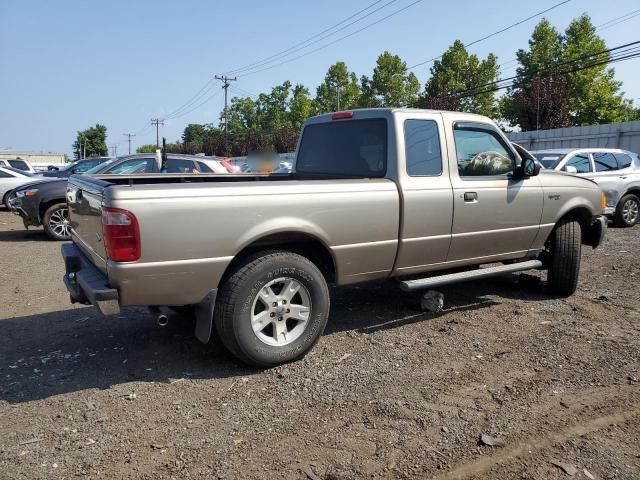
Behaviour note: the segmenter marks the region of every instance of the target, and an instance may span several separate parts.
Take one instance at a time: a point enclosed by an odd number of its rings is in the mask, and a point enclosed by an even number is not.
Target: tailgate
[[[106,253],[102,236],[101,212],[103,192],[110,184],[104,181],[82,176],[72,176],[68,182],[67,191],[67,200],[69,207],[72,240],[91,260],[102,271],[106,272]]]

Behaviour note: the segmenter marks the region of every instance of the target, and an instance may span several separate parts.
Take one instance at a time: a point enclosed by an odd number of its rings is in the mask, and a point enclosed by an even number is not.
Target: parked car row
[[[597,148],[586,148],[574,149],[567,148],[563,149],[538,150],[530,152],[535,156],[545,169],[562,171],[591,179],[599,185],[607,197],[607,206],[605,213],[613,219],[615,225],[621,227],[633,227],[640,219],[640,159],[637,154],[619,149]]]
[[[91,159],[78,161],[48,177],[32,177],[13,186],[7,196],[5,204],[22,217],[25,228],[32,226],[42,226],[49,237],[55,240],[66,240],[70,239],[69,219],[66,196],[67,182],[70,175],[79,173],[109,175],[127,175],[160,173],[157,159],[154,154],[137,154],[108,159]],[[168,154],[167,173],[227,173],[227,169],[217,159],[188,155]]]

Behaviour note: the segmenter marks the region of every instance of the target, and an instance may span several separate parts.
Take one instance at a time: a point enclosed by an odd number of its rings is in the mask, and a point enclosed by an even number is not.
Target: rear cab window
[[[304,129],[296,162],[296,173],[303,174],[342,177],[356,177],[377,178],[385,176],[387,168],[387,121],[381,117],[372,119],[342,120],[307,125]]]
[[[10,160],[8,161],[10,165],[11,166],[20,170],[23,170],[28,171],[29,167],[25,161],[21,160]]]

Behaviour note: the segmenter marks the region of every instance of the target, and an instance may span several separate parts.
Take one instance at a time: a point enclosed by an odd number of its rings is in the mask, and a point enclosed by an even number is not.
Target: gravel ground
[[[157,478],[300,479],[411,478],[562,479],[577,470],[574,478],[640,479],[640,261],[637,254],[640,229],[610,229],[608,241],[599,251],[584,250],[579,291],[568,299],[550,298],[534,276],[517,276],[443,288],[446,309],[437,315],[419,311],[420,295],[401,293],[390,280],[332,290],[333,302],[328,330],[312,352],[301,361],[262,372],[239,365],[217,342],[205,347],[193,338],[193,322],[172,315],[168,327],[158,327],[144,309],[131,309],[114,318],[101,317],[92,307],[71,306],[61,280],[63,269],[58,243],[48,241],[40,230],[23,231],[19,218],[0,210],[0,477],[13,479],[64,478]],[[479,441],[485,434],[499,443],[490,447]]]

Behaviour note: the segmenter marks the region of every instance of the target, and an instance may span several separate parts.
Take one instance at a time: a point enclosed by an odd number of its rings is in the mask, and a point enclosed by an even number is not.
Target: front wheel
[[[53,240],[70,240],[70,228],[68,211],[68,207],[66,203],[60,203],[52,206],[47,209],[44,215],[43,222],[43,226],[46,234]]]
[[[548,246],[550,255],[549,259],[547,283],[551,292],[563,296],[570,296],[576,291],[580,267],[581,251],[581,227],[579,222],[571,220],[562,220],[558,224],[551,236]]]
[[[323,332],[327,322],[330,302],[327,284],[320,270],[305,257],[287,251],[277,251],[262,254],[246,261],[224,283],[220,290],[214,316],[217,333],[227,349],[245,363],[261,367],[271,367],[301,358],[312,348]]]
[[[618,203],[614,216],[614,224],[619,227],[632,227],[637,223],[640,217],[640,200],[636,195],[628,194],[621,198],[621,199]]]

